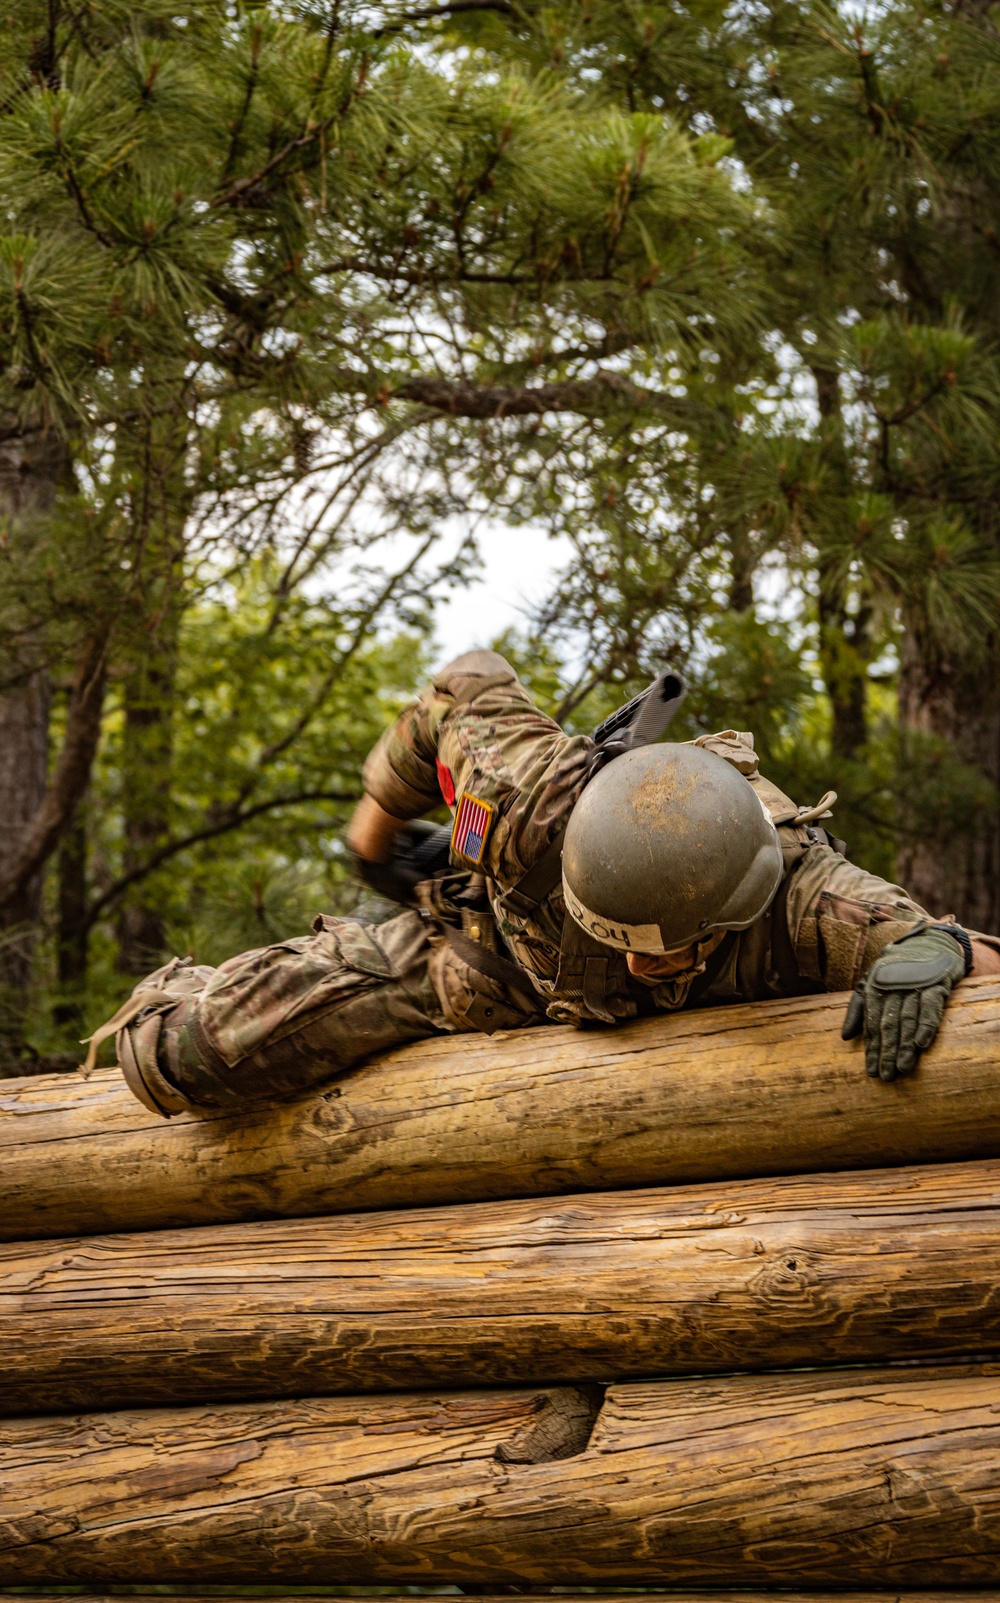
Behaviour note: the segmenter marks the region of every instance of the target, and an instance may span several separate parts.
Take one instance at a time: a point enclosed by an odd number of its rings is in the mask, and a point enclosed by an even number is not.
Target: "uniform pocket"
[[[853,990],[878,953],[912,927],[912,921],[900,921],[897,908],[887,904],[852,898],[824,889],[817,900],[814,916],[802,919],[799,948],[802,970],[811,978],[819,980],[827,991]]]
[[[368,926],[323,915],[315,923],[316,934],[250,952],[229,961],[216,971],[199,1002],[199,1020],[214,1049],[229,1068],[259,1050],[265,1042],[275,1042],[334,1007],[398,974],[398,969]]]
[[[329,937],[342,960],[349,966],[362,973],[384,978],[398,978],[400,973],[399,967],[380,942],[374,927],[349,920],[321,914],[315,919],[312,927],[316,935]]]

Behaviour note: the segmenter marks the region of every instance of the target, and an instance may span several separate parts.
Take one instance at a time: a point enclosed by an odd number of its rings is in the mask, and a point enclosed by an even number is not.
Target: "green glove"
[[[842,1031],[843,1040],[853,1039],[864,1030],[867,1074],[887,1082],[914,1071],[918,1057],[935,1039],[950,992],[972,967],[971,943],[965,931],[956,926],[924,926],[888,946],[872,965],[850,1000]]]

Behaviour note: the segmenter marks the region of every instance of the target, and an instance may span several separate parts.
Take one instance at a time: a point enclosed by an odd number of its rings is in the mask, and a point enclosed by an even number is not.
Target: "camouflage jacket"
[[[566,984],[567,918],[559,883],[527,915],[509,902],[518,884],[562,832],[586,780],[594,743],[588,736],[569,736],[535,707],[511,666],[497,653],[476,650],[449,663],[382,736],[364,767],[364,789],[385,811],[407,821],[447,803],[453,812],[452,861],[455,867],[486,875],[498,934],[540,994],[550,1018],[583,1021],[593,1015],[577,985]],[[683,981],[650,985],[629,976],[623,956],[591,943],[610,967],[609,1010],[618,1017],[700,1003],[746,1000],[852,987],[886,945],[928,914],[901,889],[847,862],[812,825],[826,812],[827,796],[814,809],[799,808],[759,773],[751,735],[727,731],[698,741],[734,764],[756,788],[779,829],[785,860],[785,879],[773,906],[747,931],[729,934],[701,972]]]

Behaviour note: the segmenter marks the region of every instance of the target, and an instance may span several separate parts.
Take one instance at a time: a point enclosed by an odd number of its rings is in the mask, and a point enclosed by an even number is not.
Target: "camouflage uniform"
[[[624,956],[591,940],[567,920],[560,882],[535,901],[524,895],[525,878],[556,845],[591,769],[595,743],[586,736],[568,736],[534,706],[509,664],[494,652],[469,652],[445,668],[381,738],[364,767],[365,790],[384,810],[405,822],[467,795],[490,823],[463,853],[451,852],[455,874],[420,886],[421,910],[408,910],[378,926],[322,916],[311,935],[234,958],[214,971],[174,965],[149,978],[103,1034],[117,1029],[121,1063],[134,1090],[166,1114],[192,1104],[221,1105],[303,1089],[378,1051],[437,1032],[510,1029],[563,1020],[587,1025],[691,1006],[852,988],[885,947],[927,915],[903,890],[847,862],[814,822],[826,808],[800,809],[759,773],[751,735],[727,731],[699,742],[736,765],[756,788],[779,830],[785,861],[785,880],[770,910],[747,931],[729,933],[699,972],[652,986],[629,974]]]

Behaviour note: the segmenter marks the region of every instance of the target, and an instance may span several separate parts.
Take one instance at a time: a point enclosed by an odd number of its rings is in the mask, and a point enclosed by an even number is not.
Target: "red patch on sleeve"
[[[453,778],[448,768],[442,764],[440,760],[436,760],[436,767],[439,786],[444,801],[449,807],[454,805],[455,799],[455,788]]]

